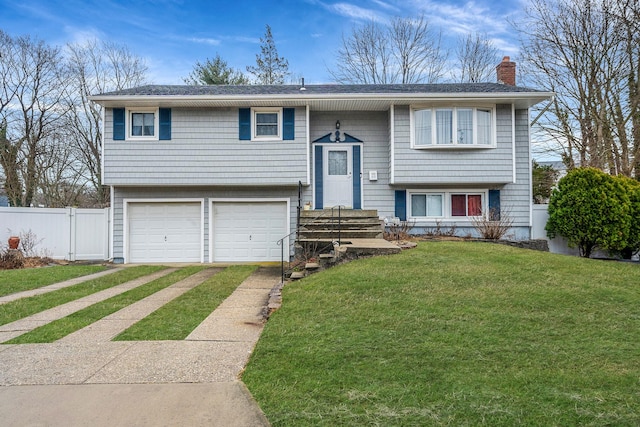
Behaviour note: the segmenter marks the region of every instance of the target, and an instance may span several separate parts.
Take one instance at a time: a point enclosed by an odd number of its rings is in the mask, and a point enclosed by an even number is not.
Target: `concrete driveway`
[[[111,338],[165,303],[201,283],[220,269],[212,268],[204,270],[54,343],[44,344],[0,345],[0,419],[4,425],[81,426],[160,426],[164,425],[217,426],[267,426],[268,422],[239,377],[263,329],[265,310],[271,289],[280,282],[279,269],[262,267],[251,276],[183,341],[111,342]],[[22,319],[22,328],[56,318],[55,310],[36,319]],[[12,335],[5,324],[0,337]],[[68,313],[71,308],[60,306],[60,313]],[[75,301],[75,309],[83,305]],[[137,280],[146,283],[151,280]]]

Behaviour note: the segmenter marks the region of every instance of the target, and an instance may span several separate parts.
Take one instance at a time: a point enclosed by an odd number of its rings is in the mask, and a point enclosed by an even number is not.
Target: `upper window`
[[[131,113],[132,119],[131,136],[155,136],[155,113]]]
[[[282,139],[281,128],[282,117],[281,119],[282,109],[254,109],[253,112],[254,117],[253,124],[253,139]]]
[[[130,109],[128,112],[128,118],[127,122],[128,128],[128,137],[132,139],[158,139],[158,110],[134,109]]]
[[[450,108],[422,108],[413,110],[413,146],[419,148],[432,146],[489,146],[493,144],[493,108],[463,107],[452,107]]]

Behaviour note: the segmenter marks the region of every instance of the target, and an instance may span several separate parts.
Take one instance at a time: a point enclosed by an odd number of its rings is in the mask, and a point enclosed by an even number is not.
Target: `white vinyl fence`
[[[7,247],[8,237],[30,234],[38,244],[34,247],[34,251],[37,255],[49,257],[55,259],[64,259],[69,261],[90,260],[110,260],[110,209],[42,208],[28,208],[2,207],[0,211],[0,247]]]
[[[557,237],[553,239],[548,239],[546,232],[545,227],[549,217],[548,212],[548,204],[533,204],[531,239],[544,239],[548,241],[549,251],[553,253],[556,253],[572,255],[579,255],[578,248],[569,248],[565,239],[561,237]]]

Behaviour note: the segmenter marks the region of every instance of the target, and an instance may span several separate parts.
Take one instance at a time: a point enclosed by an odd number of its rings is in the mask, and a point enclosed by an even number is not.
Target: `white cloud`
[[[331,5],[326,6],[329,10],[339,15],[349,18],[357,20],[363,20],[386,21],[385,17],[376,11],[372,9],[368,9],[348,3],[336,3]]]
[[[220,44],[220,40],[211,38],[201,38],[193,37],[186,40],[197,43],[210,45],[215,46],[221,45]]]
[[[75,27],[69,26],[64,26],[64,33],[68,35],[66,38],[69,43],[82,45],[86,43],[91,41],[104,39],[106,38],[103,32],[95,28],[80,29]]]
[[[243,36],[230,36],[228,37],[223,37],[224,40],[229,40],[238,42],[256,44],[260,44],[260,38]]]
[[[461,34],[467,34],[473,32],[496,34],[505,32],[509,29],[509,25],[505,17],[496,15],[488,6],[472,1],[468,1],[460,5],[442,1],[426,0],[414,0],[413,5],[429,19],[433,24],[449,31]]]
[[[373,0],[371,1],[380,7],[391,11],[392,11],[397,14],[401,12],[401,10],[397,7],[386,2],[379,0]]]

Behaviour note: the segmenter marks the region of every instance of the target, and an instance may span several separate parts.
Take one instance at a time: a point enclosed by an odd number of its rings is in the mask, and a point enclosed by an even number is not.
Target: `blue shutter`
[[[113,140],[125,140],[125,108],[113,108]]]
[[[239,140],[251,140],[251,108],[239,108]]]
[[[406,190],[395,190],[395,216],[399,218],[402,221],[406,221],[407,217],[406,208]]]
[[[314,169],[315,185],[315,209],[323,209],[323,147],[317,144],[315,147]]]
[[[489,220],[492,221],[496,221],[500,220],[500,190],[489,190],[488,194]]]
[[[360,163],[361,151],[361,147],[356,144],[353,148],[353,208],[356,209],[362,209],[361,202],[361,167]]]
[[[171,140],[171,108],[159,108],[159,140]]]
[[[283,140],[295,140],[295,130],[294,132],[295,124],[295,108],[283,108]]]

